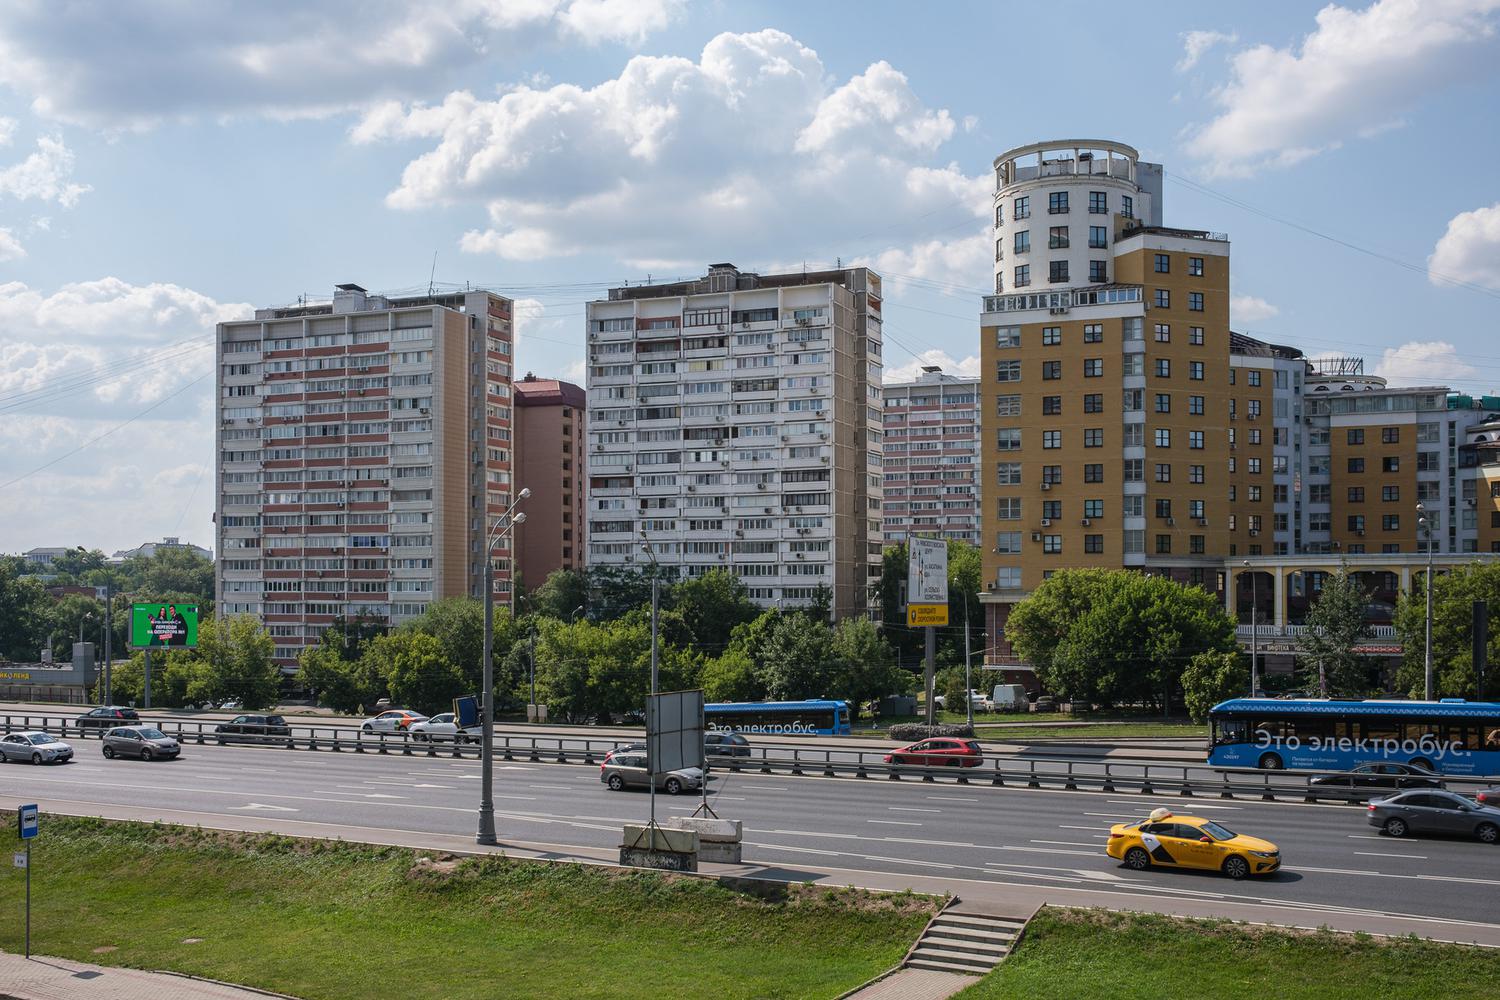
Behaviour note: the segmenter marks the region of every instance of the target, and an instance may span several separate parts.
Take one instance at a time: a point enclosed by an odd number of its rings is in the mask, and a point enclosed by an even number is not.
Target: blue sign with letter
[[[19,826],[20,839],[27,840],[37,837],[39,830],[39,810],[37,804],[21,805],[18,810]]]
[[[460,729],[463,729],[481,724],[479,705],[479,699],[474,696],[454,698],[453,703],[456,723]]]

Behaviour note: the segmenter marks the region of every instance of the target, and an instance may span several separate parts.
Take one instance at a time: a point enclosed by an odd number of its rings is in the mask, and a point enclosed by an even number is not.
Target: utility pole
[[[1424,654],[1424,700],[1433,701],[1435,696],[1434,672],[1432,648],[1433,600],[1433,541],[1432,518],[1422,502],[1418,502],[1416,508],[1418,515],[1418,525],[1424,532],[1427,558],[1425,584],[1426,598]]]
[[[650,561],[652,568],[651,591],[651,628],[650,693],[654,697],[658,692],[658,628],[660,567],[656,560],[644,528],[640,528],[640,535],[642,539],[641,548]],[[654,839],[656,826],[655,817],[656,764],[648,758],[647,765],[647,777],[650,796],[650,817],[651,843],[654,849]],[[704,786],[707,782],[706,772],[702,778]]]
[[[969,604],[967,594],[963,594],[965,617],[964,630],[965,646],[965,677],[967,712],[967,722],[971,730],[974,724],[971,673],[970,633],[969,620]]]
[[[1244,560],[1243,564],[1249,576],[1252,594],[1252,617],[1251,621],[1252,631],[1251,669],[1252,667],[1250,697],[1257,697],[1258,687],[1258,593],[1254,574],[1249,572],[1250,560]]]
[[[105,706],[110,704],[112,672],[112,579],[106,575],[105,592],[104,621],[104,668],[102,678],[102,698],[100,703]]]
[[[483,845],[497,844],[494,814],[493,787],[493,648],[493,550],[499,539],[516,524],[523,522],[526,516],[524,512],[514,513],[516,506],[531,495],[529,488],[523,488],[498,521],[494,529],[486,539],[483,554],[484,619],[482,665],[482,690],[480,694],[481,728],[481,795],[476,842]],[[512,612],[514,612],[514,593],[512,589]]]

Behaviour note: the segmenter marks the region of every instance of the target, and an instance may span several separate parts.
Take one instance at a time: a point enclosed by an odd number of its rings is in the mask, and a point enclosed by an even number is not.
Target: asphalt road
[[[1204,799],[890,780],[716,772],[709,800],[721,817],[744,820],[745,858],[764,865],[874,873],[911,880],[1092,890],[1104,906],[1120,892],[1158,901],[1168,911],[1176,900],[1231,904],[1263,904],[1294,908],[1313,927],[1329,916],[1401,916],[1500,925],[1500,848],[1460,839],[1388,839],[1366,824],[1363,806]],[[228,825],[253,816],[318,824],[328,835],[357,839],[361,830],[453,837],[473,834],[479,791],[479,763],[471,758],[317,753],[268,748],[189,746],[182,760],[150,763],[102,759],[97,741],[73,741],[79,758],[66,766],[0,765],[0,803],[10,808],[26,800],[60,812],[121,816],[123,806],[196,816],[204,825]],[[501,840],[606,849],[618,847],[621,824],[646,820],[649,797],[643,792],[610,792],[599,783],[597,765],[497,762],[495,798]],[[1285,869],[1271,878],[1235,883],[1211,873],[1126,870],[1102,853],[1109,823],[1137,819],[1161,803],[1276,842],[1284,852]],[[698,798],[657,795],[658,818],[692,813]]]

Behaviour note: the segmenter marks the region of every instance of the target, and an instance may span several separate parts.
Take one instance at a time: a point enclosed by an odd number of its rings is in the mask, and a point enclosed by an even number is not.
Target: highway
[[[1366,824],[1361,805],[1228,800],[1019,787],[716,771],[709,800],[720,816],[744,821],[746,861],[789,878],[882,886],[1015,892],[1029,899],[1253,918],[1273,907],[1279,923],[1415,930],[1439,938],[1500,942],[1496,879],[1500,872],[1500,849],[1459,839],[1388,839]],[[74,740],[79,758],[68,766],[0,766],[0,807],[35,801],[47,812],[168,820],[239,829],[273,829],[279,822],[316,835],[438,846],[471,843],[479,791],[479,762],[466,758],[291,751],[277,748],[187,746],[182,760],[150,763],[102,759],[97,741]],[[599,783],[597,765],[499,761],[496,774],[497,823],[504,843],[565,857],[570,849],[604,860],[617,848],[621,824],[645,820],[649,797],[643,792],[610,792]],[[1236,883],[1210,873],[1126,870],[1102,853],[1110,822],[1139,819],[1156,804],[1207,816],[1232,829],[1272,839],[1282,848],[1286,869],[1271,878]],[[657,796],[658,818],[692,813],[698,799]]]

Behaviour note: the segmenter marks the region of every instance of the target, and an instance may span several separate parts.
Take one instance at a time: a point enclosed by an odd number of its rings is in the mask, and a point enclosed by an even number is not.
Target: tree
[[[934,693],[944,696],[945,710],[963,714],[967,714],[966,701],[969,689],[966,684],[963,670],[958,667],[948,667],[936,672],[934,679]]]
[[[1305,624],[1311,627],[1301,640],[1301,654],[1306,663],[1316,671],[1320,680],[1320,689],[1324,694],[1347,695],[1363,695],[1369,688],[1369,672],[1364,661],[1355,651],[1356,645],[1365,632],[1364,612],[1367,599],[1364,589],[1345,570],[1326,578],[1318,598],[1306,616]]]
[[[383,616],[361,611],[355,617],[336,616],[320,636],[320,644],[343,660],[351,662],[358,660],[362,654],[364,645],[377,636],[386,633],[389,627],[387,619]]]
[[[589,575],[583,571],[560,569],[549,574],[543,584],[530,595],[529,604],[534,613],[564,621],[571,621],[576,611],[582,607],[587,614],[590,592]]]
[[[1205,651],[1192,657],[1183,672],[1181,680],[1185,705],[1192,720],[1198,723],[1206,722],[1211,708],[1220,702],[1243,694],[1249,686],[1249,671],[1244,658],[1239,652]]]
[[[246,710],[273,707],[279,693],[281,674],[273,659],[275,643],[256,618],[248,615],[239,615],[226,619],[204,618],[200,620],[197,650],[178,654],[190,662],[196,660],[202,664],[202,670],[195,670],[187,695],[192,701],[238,699]]]
[[[1487,600],[1491,616],[1487,654],[1487,696],[1493,698],[1500,685],[1500,575],[1500,564],[1489,563],[1458,567],[1434,576],[1432,639],[1435,697],[1476,697],[1478,684],[1472,657],[1472,607],[1474,600]],[[1417,699],[1425,694],[1425,668],[1424,663],[1426,608],[1425,584],[1415,580],[1413,588],[1399,599],[1394,623],[1403,648],[1402,660],[1397,672],[1396,687]]]
[[[388,677],[390,696],[393,702],[409,706],[428,715],[451,708],[452,700],[463,692],[466,682],[463,672],[446,656],[443,644],[435,637],[412,628],[403,628],[389,637],[392,655]]]
[[[103,552],[97,549],[87,550],[81,545],[67,550],[52,560],[52,571],[58,574],[80,580],[87,572],[103,568],[107,562]]]
[[[705,661],[700,672],[700,681],[706,701],[711,702],[759,701],[765,699],[765,692],[759,681],[754,664],[742,646],[733,645],[718,656]]]
[[[19,560],[7,560],[0,568],[0,657],[23,662],[34,662],[48,637],[50,600],[40,581],[20,572]]]
[[[148,601],[175,600],[201,604],[201,613],[205,618],[211,608],[214,595],[214,566],[211,560],[196,553],[189,548],[159,548],[149,557],[137,556],[127,560],[124,568],[127,578],[134,577],[133,590],[137,591],[139,599]]]
[[[299,678],[314,694],[319,704],[343,713],[354,713],[388,695],[388,682],[382,670],[383,661],[365,655],[372,644],[385,636],[381,635],[364,644],[359,660],[344,659],[341,645],[324,643],[306,649],[301,653]]]
[[[835,696],[830,686],[834,678],[832,631],[825,620],[820,620],[812,614],[768,612],[772,622],[758,636],[758,647],[746,647],[757,666],[757,676],[768,697],[775,700],[793,700]]]
[[[469,692],[479,693],[482,685],[483,645],[483,601],[466,595],[439,600],[430,604],[425,614],[409,623],[408,627],[435,638],[441,646],[443,657],[458,669]],[[514,621],[506,609],[496,609],[493,621],[493,659],[498,663],[508,654],[514,635]],[[393,679],[392,697],[396,698]]]
[[[102,646],[104,610],[103,603],[90,596],[66,593],[51,604],[47,616],[47,631],[54,658],[60,661],[70,661],[72,656],[72,644],[78,640],[81,632],[83,641],[96,643],[96,656],[103,658]]]
[[[849,702],[853,716],[857,717],[862,705],[887,695],[904,691],[910,685],[910,675],[894,664],[894,652],[874,623],[865,618],[850,617],[840,621],[833,631],[831,646],[833,673],[830,683],[830,696]]]
[[[714,569],[697,577],[685,580],[672,587],[672,602],[690,636],[694,648],[705,653],[718,653],[726,648],[736,627],[754,620],[761,612],[749,598],[748,588],[735,574],[726,569]]]

